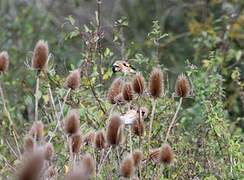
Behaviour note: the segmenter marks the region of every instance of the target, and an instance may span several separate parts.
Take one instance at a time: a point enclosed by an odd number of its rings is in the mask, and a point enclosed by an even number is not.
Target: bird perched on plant
[[[130,64],[126,61],[120,60],[122,61],[117,61],[113,64],[112,69],[112,70],[115,74],[117,72],[121,72],[125,74],[126,75],[132,73],[136,72],[135,71],[135,68]]]

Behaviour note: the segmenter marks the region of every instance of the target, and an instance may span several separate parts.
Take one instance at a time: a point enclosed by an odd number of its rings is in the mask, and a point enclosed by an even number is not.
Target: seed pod
[[[95,171],[95,162],[93,158],[90,154],[86,154],[82,156],[82,162],[81,160],[82,164],[81,164],[84,174],[86,174],[88,176],[92,175]]]
[[[81,79],[81,75],[80,75],[81,73],[79,69],[77,69],[71,72],[70,73],[67,77],[65,83],[65,87],[74,90],[78,89],[80,87]]]
[[[24,150],[26,154],[30,154],[34,152],[34,138],[33,140],[32,136],[27,135],[24,140]]]
[[[35,121],[32,125],[30,130],[29,133],[34,139],[35,137],[38,142],[42,137],[43,139],[44,133],[44,126],[42,122],[40,121]]]
[[[124,177],[128,178],[133,176],[135,170],[134,166],[134,162],[132,157],[128,157],[124,159],[121,164],[120,169],[120,174],[123,178]]]
[[[82,137],[80,133],[75,133],[77,134],[72,134],[72,136],[70,138],[70,144],[71,152],[77,154],[79,153],[81,148],[82,142]]]
[[[44,147],[44,156],[46,160],[51,160],[52,157],[54,153],[54,149],[52,144],[51,143],[47,143]]]
[[[141,162],[143,158],[143,152],[140,150],[134,150],[134,153],[133,151],[132,155],[134,162],[134,166],[138,166]]]
[[[88,132],[85,136],[84,138],[84,142],[87,146],[89,144],[93,144],[95,137],[95,132],[91,131],[92,132]]]
[[[117,96],[122,92],[122,88],[124,83],[122,79],[120,78],[116,78],[113,82],[108,92],[107,97],[108,101],[112,104],[115,104],[116,103],[115,98]]]
[[[80,127],[80,121],[78,112],[76,110],[73,110],[69,111],[69,112],[64,121],[64,128],[66,133],[70,135],[74,134],[78,132]]]
[[[47,42],[42,40],[39,40],[36,45],[33,53],[32,62],[32,66],[34,69],[41,70],[47,70],[48,52],[49,54],[48,46]]]
[[[163,93],[164,89],[164,81],[161,69],[157,68],[155,68],[151,73],[149,80],[149,92],[151,96],[155,99],[160,97],[164,92]]]
[[[6,72],[8,70],[9,64],[9,56],[7,52],[6,51],[2,51],[0,54],[0,74],[2,72]]]
[[[115,146],[120,144],[122,140],[122,122],[119,116],[117,115],[113,115],[109,122],[107,129],[107,140],[109,145]]]
[[[137,72],[133,80],[133,88],[134,92],[140,95],[143,94],[145,85],[144,84],[144,78],[140,72]]]
[[[185,97],[189,96],[190,90],[190,86],[189,82],[187,78],[184,74],[182,74],[178,76],[175,87],[175,92],[177,96],[185,98],[183,97]]]
[[[138,136],[142,136],[144,132],[144,123],[143,119],[138,120],[140,119],[139,118],[135,120],[134,120],[132,124],[132,129],[134,134]]]
[[[125,86],[124,84],[122,95],[123,93],[123,98],[124,100],[129,102],[130,101],[134,98],[133,97],[132,87],[131,83],[127,82],[126,84],[125,82]]]
[[[95,139],[95,147],[99,149],[101,149],[105,148],[106,145],[105,142],[106,144],[104,132],[103,130],[98,130],[100,131],[96,132]]]
[[[170,164],[173,160],[174,155],[171,147],[169,144],[163,144],[160,151],[160,158],[161,162],[163,162],[165,164]]]

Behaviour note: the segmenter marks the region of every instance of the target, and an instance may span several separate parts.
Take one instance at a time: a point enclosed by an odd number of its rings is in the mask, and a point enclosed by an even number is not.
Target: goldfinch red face
[[[113,64],[112,69],[112,70],[114,73],[118,72],[127,73],[125,74],[135,72],[135,70],[128,62],[124,61],[117,61]]]

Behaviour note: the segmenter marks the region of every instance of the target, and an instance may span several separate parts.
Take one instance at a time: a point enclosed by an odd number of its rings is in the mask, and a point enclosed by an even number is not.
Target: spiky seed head
[[[8,70],[9,64],[9,56],[7,52],[6,51],[2,51],[1,53],[0,51],[0,74],[2,72],[6,72]]]
[[[44,126],[42,122],[40,121],[35,121],[32,125],[30,130],[29,133],[30,135],[38,141],[42,138],[43,138],[44,134]]]
[[[169,164],[173,161],[173,157],[174,157],[173,151],[170,145],[168,144],[163,144],[160,150],[160,158],[161,162],[165,164]]]
[[[132,157],[128,157],[124,159],[121,164],[120,169],[120,174],[123,178],[124,177],[128,178],[133,176],[135,170],[134,165],[134,161]]]
[[[161,159],[161,155],[160,152],[161,154],[160,148],[156,148],[158,149],[154,149],[150,150],[149,157],[152,161],[156,164],[160,163]]]
[[[100,130],[96,132],[95,139],[95,147],[99,149],[102,149],[106,147],[106,142],[105,135],[103,130]]]
[[[137,119],[133,121],[132,126],[132,130],[134,134],[138,136],[142,136],[144,132],[144,123],[143,119],[140,119],[140,121],[138,117]]]
[[[126,101],[125,100],[122,93],[121,93],[117,95],[114,99],[115,104],[120,105],[124,105],[128,102]]]
[[[88,176],[90,176],[94,173],[95,169],[95,162],[93,158],[90,154],[86,154],[82,156],[81,167],[82,165],[83,172]]]
[[[154,68],[150,75],[149,82],[149,92],[151,96],[155,99],[160,97],[164,92],[164,82],[163,75],[161,69],[157,68]]]
[[[70,73],[67,77],[65,82],[65,86],[66,88],[70,88],[71,90],[75,90],[79,88],[80,87],[81,79],[81,74],[80,69],[76,69],[76,70],[70,72]]]
[[[44,156],[46,160],[51,160],[51,158],[52,158],[54,153],[54,149],[52,143],[46,143],[44,147]]]
[[[123,127],[122,120],[121,120],[119,115],[115,114],[116,115],[113,115],[109,121],[109,123],[107,129],[107,141],[109,145],[115,146],[120,144],[122,140],[122,136],[123,132],[122,134]]]
[[[48,51],[48,46],[47,42],[43,40],[39,40],[35,46],[34,52],[33,53],[32,62],[32,66],[34,69],[41,70],[47,70],[48,57],[49,49]]]
[[[84,138],[84,143],[88,145],[89,144],[93,144],[95,137],[95,132],[91,131],[87,133]]]
[[[19,172],[17,180],[38,180],[39,178],[39,176],[44,164],[44,158],[42,153],[34,153],[27,158],[22,165],[22,167]]]
[[[107,97],[108,101],[112,104],[115,104],[116,103],[115,98],[118,95],[122,92],[122,89],[124,82],[121,78],[116,78],[113,82],[108,92]]]
[[[72,136],[70,138],[71,152],[77,154],[79,153],[81,148],[82,142],[82,137],[80,133],[75,133],[77,134],[72,134]]]
[[[139,72],[137,72],[133,80],[133,88],[134,92],[140,95],[143,94],[145,86],[145,83],[143,75]]]
[[[123,98],[124,100],[130,102],[133,98],[132,86],[130,82],[127,82],[123,87],[123,92],[122,90]]]
[[[79,115],[77,111],[78,110],[74,110],[74,109],[70,111],[69,112],[64,120],[64,126],[65,132],[69,135],[70,135],[74,134],[78,132],[80,127],[80,122]]]
[[[134,165],[137,166],[140,164],[143,158],[143,152],[140,150],[134,150],[132,154],[133,159],[134,161]]]
[[[178,76],[177,79],[175,87],[175,92],[177,96],[185,98],[183,97],[185,97],[189,96],[190,90],[190,84],[187,78],[184,74],[182,74]]]
[[[24,150],[26,154],[30,154],[34,152],[34,140],[32,136],[28,135],[27,135],[24,140]]]

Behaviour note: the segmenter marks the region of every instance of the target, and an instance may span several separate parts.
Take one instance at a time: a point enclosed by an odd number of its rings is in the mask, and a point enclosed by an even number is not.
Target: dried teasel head
[[[143,152],[140,150],[134,150],[132,154],[132,157],[134,161],[134,165],[137,166],[140,164],[143,158]]]
[[[120,144],[122,140],[122,136],[123,132],[122,133],[123,127],[123,125],[122,120],[121,120],[119,115],[115,114],[116,115],[113,115],[109,121],[108,127],[107,128],[107,132],[106,137],[107,135],[107,141],[109,145],[115,146]]]
[[[168,144],[163,144],[161,148],[160,149],[160,158],[161,162],[165,164],[169,164],[172,163],[174,156],[173,151],[170,145]]]
[[[117,96],[122,92],[122,89],[124,82],[121,78],[116,78],[113,82],[108,92],[107,97],[108,101],[112,104],[115,104],[116,103],[115,98]]]
[[[139,72],[137,72],[133,80],[133,84],[132,82],[134,92],[140,95],[143,94],[145,86],[145,83],[143,75]]]
[[[34,147],[35,143],[33,137],[29,135],[27,135],[24,139],[24,150],[26,154],[30,154],[34,152]]]
[[[182,74],[178,76],[177,79],[175,87],[175,92],[177,96],[185,98],[183,97],[185,97],[189,96],[190,92],[190,84],[187,78],[184,74]]]
[[[134,161],[132,157],[128,157],[126,158],[122,161],[122,162],[120,166],[120,174],[123,178],[124,177],[128,178],[133,176],[135,169],[134,165]]]
[[[151,96],[155,99],[160,97],[164,92],[164,82],[163,75],[161,69],[157,68],[154,68],[150,75],[149,82],[149,92]]]
[[[2,72],[6,72],[8,70],[9,64],[9,56],[7,52],[6,51],[2,51],[1,53],[0,51],[0,74]]]
[[[43,138],[44,134],[44,126],[42,122],[40,121],[35,121],[32,125],[30,130],[29,133],[32,137],[38,141],[42,138]]]
[[[150,150],[149,156],[150,160],[152,160],[155,164],[160,163],[161,159],[160,148],[156,148],[158,149],[154,149]]]
[[[51,160],[51,158],[52,158],[54,153],[54,149],[52,143],[46,143],[43,148],[44,154],[44,158],[47,160]]]
[[[130,82],[127,82],[123,87],[123,92],[122,90],[123,98],[124,100],[129,102],[133,99],[133,95],[132,86]]]
[[[34,53],[33,51],[32,64],[32,68],[39,70],[43,70],[45,71],[47,70],[48,56],[49,51],[48,49],[48,45],[46,41],[40,40],[39,40],[35,46]]]
[[[87,133],[84,138],[84,142],[86,145],[90,145],[93,144],[95,137],[95,135],[96,133],[92,131],[91,131]]]
[[[117,95],[114,99],[115,104],[122,105],[124,105],[128,102],[126,101],[125,100],[122,93],[121,93]]]
[[[96,132],[95,139],[94,143],[96,148],[101,149],[105,148],[106,146],[106,142],[105,135],[103,130],[100,130]]]
[[[78,132],[80,127],[80,122],[79,115],[77,111],[78,110],[76,110],[72,109],[74,110],[69,111],[65,119],[64,120],[64,126],[65,132],[69,135],[70,135],[74,134]]]
[[[141,119],[137,118],[137,119],[133,121],[132,126],[132,130],[134,134],[138,136],[142,136],[144,132],[144,123],[143,119]]]
[[[81,79],[81,74],[80,69],[76,69],[76,70],[70,72],[70,73],[67,77],[65,82],[65,86],[66,88],[70,88],[71,90],[75,90],[79,88],[80,87]]]
[[[70,151],[75,154],[78,154],[80,151],[82,143],[82,137],[80,133],[75,133],[77,134],[73,134],[70,138],[70,149],[71,147]]]
[[[22,165],[22,167],[19,172],[18,175],[18,180],[38,180],[42,169],[44,164],[44,158],[42,153],[34,153],[27,158]]]
[[[86,154],[82,156],[81,165],[81,167],[85,175],[89,176],[88,177],[92,175],[95,171],[95,162],[93,158],[90,154]]]

